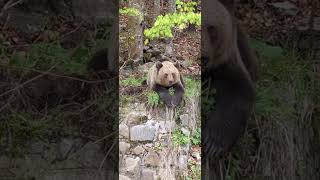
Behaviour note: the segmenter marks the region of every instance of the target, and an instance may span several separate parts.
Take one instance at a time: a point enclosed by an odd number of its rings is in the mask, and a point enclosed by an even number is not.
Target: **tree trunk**
[[[173,43],[172,38],[170,38],[166,41],[165,50],[165,54],[169,56],[171,56],[173,53]],[[176,1],[174,0],[168,0],[168,12],[166,13],[174,13],[176,10]]]
[[[128,28],[130,28],[131,32],[132,32],[129,38],[131,39],[129,47],[130,47],[129,60],[132,60],[134,64],[141,62],[142,62],[143,56],[143,28],[142,23],[144,19],[143,13],[144,11],[144,4],[143,0],[133,0],[129,2],[129,7],[137,9],[139,11],[139,15],[130,17],[128,23]]]
[[[161,7],[160,4],[160,0],[152,0],[154,1],[153,6],[153,24],[155,22],[157,17],[160,15],[160,11]]]

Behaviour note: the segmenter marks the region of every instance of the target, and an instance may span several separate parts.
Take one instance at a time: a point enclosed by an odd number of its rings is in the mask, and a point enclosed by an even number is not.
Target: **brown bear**
[[[149,89],[153,90],[158,93],[160,97],[168,107],[174,107],[178,105],[182,101],[184,93],[184,84],[183,79],[179,71],[179,63],[175,63],[175,64],[167,60],[161,60],[157,62],[150,68],[150,69],[148,73],[147,80],[147,84],[149,88]],[[172,86],[174,90],[175,91],[173,96],[170,95],[169,90]]]
[[[233,16],[233,12],[229,12],[233,9],[233,0],[219,2],[218,0],[202,1],[202,12],[206,15],[202,17],[202,80],[211,79],[213,83],[213,87],[216,91],[215,98],[215,109],[207,114],[208,118],[203,120],[202,128],[204,128],[202,137],[203,143],[203,152],[206,157],[214,157],[219,154],[228,151],[236,142],[241,135],[252,112],[255,99],[254,83],[256,80],[257,62],[257,58],[250,48],[248,42],[246,35],[242,31]]]

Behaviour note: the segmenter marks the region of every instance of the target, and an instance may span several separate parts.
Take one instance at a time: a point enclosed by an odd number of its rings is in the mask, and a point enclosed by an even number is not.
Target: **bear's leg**
[[[159,85],[154,85],[156,86],[152,89],[155,91],[159,94],[160,97],[165,103],[168,107],[172,107],[172,98],[169,93],[169,90],[166,88]]]
[[[184,90],[181,84],[178,84],[174,85],[175,92],[173,97],[172,98],[172,104],[173,106],[177,106],[182,101],[184,93]]]

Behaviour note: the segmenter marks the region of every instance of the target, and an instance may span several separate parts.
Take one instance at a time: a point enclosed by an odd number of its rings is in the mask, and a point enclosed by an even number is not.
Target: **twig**
[[[23,0],[19,0],[15,2],[12,2],[15,0],[9,0],[4,6],[1,11],[0,16],[2,16],[3,12],[17,5],[22,2],[23,2]]]
[[[105,82],[109,80],[117,78],[117,77],[107,79],[91,81],[92,80],[87,80],[79,78],[63,75],[55,74],[56,73],[51,73],[48,71],[42,71],[29,68],[19,67],[14,67],[12,68],[19,69],[27,70],[31,71],[47,75],[49,75],[57,77],[66,78],[74,80],[83,82],[88,83],[98,83]],[[4,64],[0,64],[0,66],[5,66]],[[1,98],[1,94],[0,96]]]
[[[92,143],[94,143],[95,144],[103,140],[108,138],[118,132],[119,131],[115,131],[115,132],[109,134],[100,139],[99,139]]]
[[[109,149],[101,163],[99,168],[99,172],[101,170],[104,163],[106,159],[110,153],[114,146],[118,140],[117,138]]]

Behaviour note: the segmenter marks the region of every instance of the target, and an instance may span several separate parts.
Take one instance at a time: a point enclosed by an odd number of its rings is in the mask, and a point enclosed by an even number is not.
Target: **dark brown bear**
[[[255,99],[254,83],[256,79],[257,59],[255,55],[249,47],[247,38],[238,25],[231,11],[233,8],[233,0],[219,2],[218,0],[207,0],[202,2],[202,12],[206,15],[202,17],[202,65],[202,80],[209,79],[213,80],[213,86],[216,90],[215,105],[215,110],[207,114],[208,119],[203,119],[203,132],[202,136],[203,144],[203,152],[206,157],[215,157],[221,153],[229,151],[231,147],[235,144],[241,135],[252,112]]]

